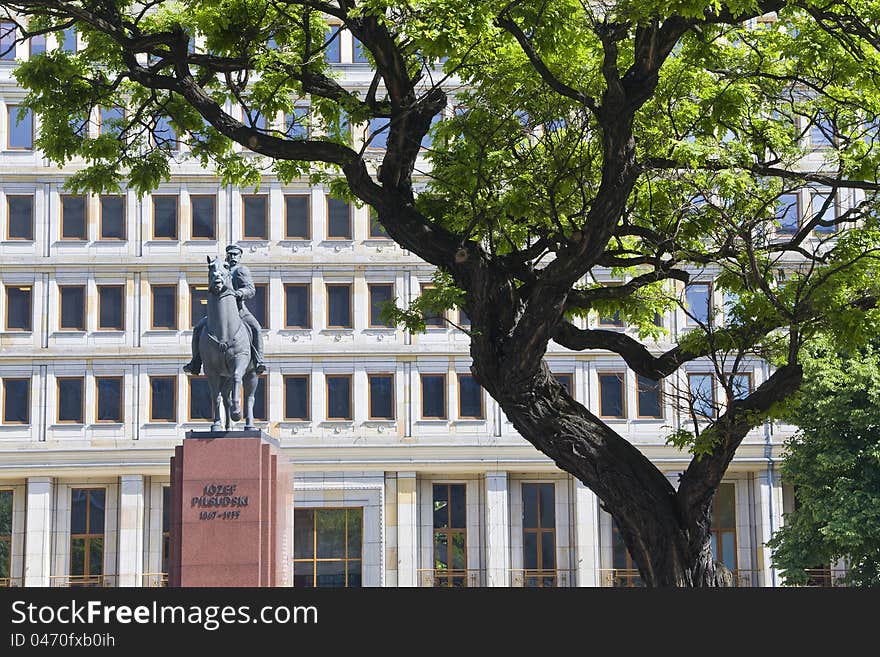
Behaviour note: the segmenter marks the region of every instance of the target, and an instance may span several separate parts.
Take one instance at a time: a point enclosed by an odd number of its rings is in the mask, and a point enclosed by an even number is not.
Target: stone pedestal
[[[169,587],[255,587],[290,586],[290,554],[287,535],[288,522],[292,512],[292,485],[290,472],[279,459],[280,450],[277,441],[258,430],[222,432],[188,432],[171,461],[171,530],[169,560]]]

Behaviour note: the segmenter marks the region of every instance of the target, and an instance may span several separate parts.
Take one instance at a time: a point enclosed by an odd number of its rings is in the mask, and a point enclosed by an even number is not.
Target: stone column
[[[54,480],[50,477],[28,477],[27,483],[24,570],[24,584],[28,587],[50,587],[50,566],[54,493]]]
[[[418,535],[417,480],[415,472],[397,472],[398,564],[398,587],[418,587]]]
[[[574,501],[575,507],[576,585],[582,587],[596,587],[601,585],[600,576],[600,544],[599,537],[600,531],[597,499],[595,494],[580,481],[575,479]]]
[[[143,475],[120,475],[118,545],[118,587],[139,587],[143,586],[145,505],[145,483]]]
[[[485,514],[486,544],[485,548],[487,587],[510,587],[510,535],[508,476],[506,472],[485,473]]]
[[[779,474],[771,467],[758,474],[755,480],[756,520],[757,552],[757,564],[759,585],[766,587],[776,587],[781,585],[782,581],[778,570],[771,568],[772,551],[765,545],[782,524],[783,493]]]

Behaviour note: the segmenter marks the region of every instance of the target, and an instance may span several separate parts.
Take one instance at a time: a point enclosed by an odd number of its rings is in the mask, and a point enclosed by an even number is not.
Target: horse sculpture
[[[209,257],[207,258],[209,271],[209,293],[207,303],[207,323],[199,338],[198,347],[210,390],[213,408],[212,431],[221,431],[220,402],[222,397],[225,414],[225,430],[230,430],[232,421],[239,421],[242,417],[240,390],[243,383],[245,404],[244,409],[245,429],[254,429],[253,408],[258,379],[252,359],[250,332],[246,324],[242,321],[229,270],[218,259]]]

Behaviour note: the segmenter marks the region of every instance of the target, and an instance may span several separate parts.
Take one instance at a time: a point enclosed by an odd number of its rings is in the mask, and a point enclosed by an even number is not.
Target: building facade
[[[20,586],[156,586],[164,583],[170,457],[186,431],[208,429],[206,382],[184,375],[194,323],[204,314],[208,256],[221,255],[227,243],[241,246],[258,291],[248,305],[262,325],[267,364],[255,407],[259,427],[278,440],[294,469],[294,575],[295,586],[637,586],[638,574],[595,495],[519,437],[494,401],[472,380],[464,314],[429,319],[427,332],[416,335],[385,324],[379,309],[390,298],[405,306],[432,282],[433,269],[388,239],[366,209],[335,199],[324,188],[266,178],[258,190],[228,186],[178,148],[172,178],[149,195],[72,196],[63,188],[77,161],[58,169],[33,148],[37,117],[19,116],[23,92],[12,75],[16,60],[30,56],[29,44],[22,44],[0,64],[0,553],[0,582]],[[674,483],[690,458],[664,441],[684,421],[672,391],[689,389],[713,399],[719,391],[710,364],[696,362],[661,386],[641,379],[611,352],[572,352],[552,344],[545,360],[574,396],[644,452]],[[783,442],[791,428],[768,424],[753,431],[740,447],[721,488],[713,515],[715,555],[732,569],[740,586],[781,585],[765,546],[792,501],[776,472]],[[349,88],[366,89],[372,77],[349,34],[341,33],[335,58]],[[692,313],[723,305],[708,276],[686,293]],[[664,351],[688,325],[688,315],[681,310],[659,318],[668,336],[650,347]],[[741,385],[754,388],[768,376],[768,365],[756,360],[742,369]],[[109,129],[111,114],[97,112],[87,130]],[[610,317],[580,321],[629,331]],[[381,158],[381,138],[374,138],[367,157]],[[354,127],[355,141],[368,137],[369,126]]]

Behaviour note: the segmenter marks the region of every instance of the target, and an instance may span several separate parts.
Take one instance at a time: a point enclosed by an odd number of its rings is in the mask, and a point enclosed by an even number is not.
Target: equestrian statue
[[[231,422],[243,418],[239,391],[243,383],[245,429],[253,429],[253,403],[259,375],[266,371],[263,357],[260,325],[244,304],[244,300],[254,296],[255,289],[250,272],[246,266],[238,264],[243,250],[234,244],[226,248],[226,262],[222,263],[216,258],[208,257],[208,284],[207,315],[194,327],[192,342],[192,360],[182,369],[192,375],[198,375],[203,365],[210,390],[213,408],[212,431],[221,431],[220,405],[221,397],[225,412],[225,430],[230,430]]]

